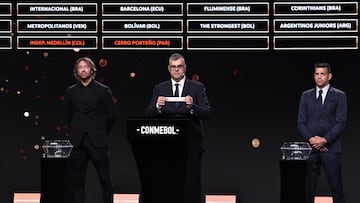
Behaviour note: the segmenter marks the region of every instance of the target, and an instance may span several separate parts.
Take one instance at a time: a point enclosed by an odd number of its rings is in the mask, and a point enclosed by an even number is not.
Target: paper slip
[[[166,102],[185,102],[185,97],[166,97]]]

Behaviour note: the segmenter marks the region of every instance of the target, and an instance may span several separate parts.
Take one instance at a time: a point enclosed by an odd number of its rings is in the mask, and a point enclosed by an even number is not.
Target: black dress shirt
[[[93,80],[86,86],[79,82],[71,86],[66,90],[65,97],[65,111],[66,119],[70,124],[70,139],[75,147],[76,146],[81,143],[82,137],[85,132],[89,135],[89,138],[94,145],[101,147],[106,145],[106,139],[107,135],[116,121],[116,108],[111,90],[106,86],[97,81]]]

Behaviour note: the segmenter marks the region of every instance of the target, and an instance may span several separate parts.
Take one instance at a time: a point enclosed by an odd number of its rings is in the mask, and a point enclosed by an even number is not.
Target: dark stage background
[[[241,203],[275,203],[280,201],[280,173],[279,162],[281,153],[279,149],[283,142],[301,140],[297,128],[297,110],[301,92],[306,89],[313,87],[313,64],[317,62],[327,62],[332,65],[334,77],[331,84],[347,92],[349,111],[347,128],[343,136],[343,179],[348,203],[357,203],[360,165],[358,160],[359,148],[359,120],[360,110],[358,85],[359,51],[333,51],[303,52],[297,51],[207,52],[180,52],[186,56],[188,68],[186,75],[190,78],[197,74],[201,82],[205,83],[213,111],[211,119],[206,122],[206,138],[207,150],[204,156],[203,169],[203,185],[204,193],[237,194]],[[13,192],[38,192],[40,188],[40,168],[41,146],[45,139],[67,138],[63,112],[63,95],[66,87],[75,82],[72,72],[73,64],[76,59],[83,56],[90,56],[98,65],[97,79],[110,86],[117,100],[119,118],[109,137],[113,183],[117,193],[140,193],[140,185],[134,160],[126,136],[126,119],[130,116],[142,116],[149,101],[154,85],[169,78],[167,68],[168,56],[173,52],[151,51],[108,51],[45,51],[1,51],[0,96],[1,127],[0,170],[0,203],[11,202]],[[87,203],[100,203],[100,192],[95,171],[91,164],[88,171],[87,194]],[[318,193],[324,195],[329,195],[329,189],[325,179],[322,175]],[[260,140],[260,148],[253,148],[251,142],[254,137]],[[107,62],[106,66],[99,65],[100,61]],[[29,117],[23,116],[26,111],[30,113]],[[131,77],[130,73],[135,73],[135,77]]]

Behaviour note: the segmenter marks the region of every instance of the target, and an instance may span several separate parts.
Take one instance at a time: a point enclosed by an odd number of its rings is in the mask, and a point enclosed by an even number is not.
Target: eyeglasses
[[[181,69],[185,68],[185,66],[180,64],[180,65],[175,66],[177,65],[169,65],[170,69]]]

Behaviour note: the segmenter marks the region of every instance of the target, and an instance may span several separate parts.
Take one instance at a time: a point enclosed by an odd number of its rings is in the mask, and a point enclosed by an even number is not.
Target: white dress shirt
[[[322,104],[324,104],[328,90],[329,90],[330,84],[326,85],[326,86],[322,88],[316,87],[316,98],[320,97],[319,96],[319,90],[322,90]]]

